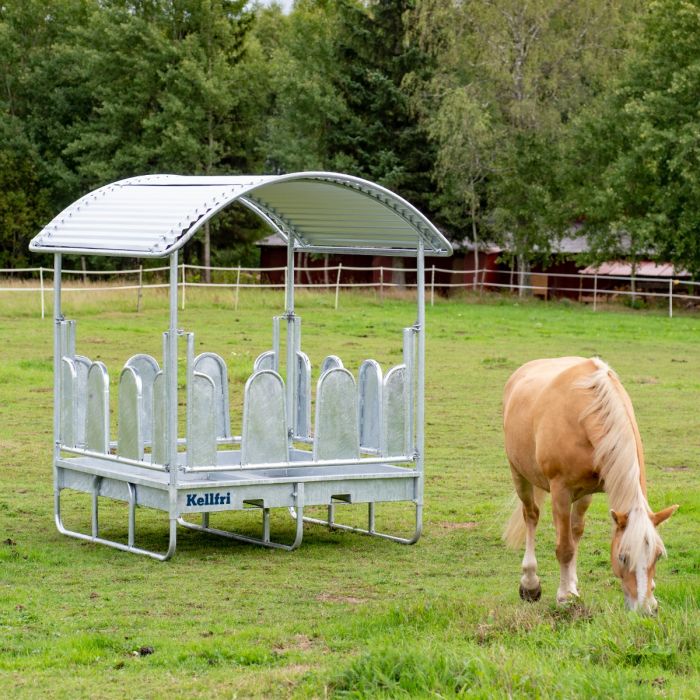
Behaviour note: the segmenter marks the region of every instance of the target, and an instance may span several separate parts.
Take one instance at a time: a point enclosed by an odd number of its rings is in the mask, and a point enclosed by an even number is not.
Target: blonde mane
[[[658,550],[665,554],[665,548],[649,516],[652,512],[642,489],[640,461],[633,424],[634,417],[630,415],[618,388],[619,380],[616,373],[604,362],[598,358],[591,358],[598,369],[577,383],[577,387],[591,392],[593,396],[591,404],[580,416],[581,422],[590,416],[595,418],[592,439],[594,446],[593,459],[612,509],[628,515],[628,520],[620,544],[620,553],[628,557],[630,569],[641,563],[650,563]]]

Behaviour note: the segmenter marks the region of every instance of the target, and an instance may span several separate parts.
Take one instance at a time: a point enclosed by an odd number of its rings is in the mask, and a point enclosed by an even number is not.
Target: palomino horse
[[[525,542],[520,594],[524,600],[537,600],[542,596],[535,555],[535,533],[541,505],[548,490],[551,494],[560,574],[557,602],[561,603],[578,596],[576,568],[577,548],[584,529],[584,516],[595,492],[606,491],[614,524],[611,553],[613,571],[621,580],[627,608],[653,614],[658,606],[653,594],[656,561],[666,550],[655,528],[672,515],[679,506],[674,505],[655,514],[647,503],[644,459],[641,441],[630,398],[611,368],[598,358],[565,357],[535,360],[524,365],[511,376],[505,387],[504,402],[505,444],[515,489],[521,501],[504,530],[504,539],[513,548]]]

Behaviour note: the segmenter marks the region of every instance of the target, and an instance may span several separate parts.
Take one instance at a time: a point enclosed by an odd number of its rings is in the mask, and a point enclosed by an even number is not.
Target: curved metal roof
[[[92,254],[137,257],[164,257],[183,246],[205,222],[234,201],[239,201],[259,215],[287,240],[291,236],[297,249],[315,252],[413,255],[422,240],[426,254],[443,256],[452,254],[452,246],[431,222],[407,201],[379,185],[348,175],[325,172],[303,172],[277,176],[199,176],[151,175],[129,178],[100,188],[79,199],[54,218],[31,242],[30,250],[37,252]]]

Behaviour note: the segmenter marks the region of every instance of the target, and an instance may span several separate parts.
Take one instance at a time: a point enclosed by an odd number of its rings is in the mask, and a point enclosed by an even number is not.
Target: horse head
[[[621,580],[626,606],[629,610],[655,615],[658,605],[654,596],[656,563],[665,552],[665,548],[656,528],[678,509],[679,505],[674,505],[655,513],[651,512],[645,508],[636,507],[626,513],[610,511],[615,527],[611,547],[611,558],[613,571]]]

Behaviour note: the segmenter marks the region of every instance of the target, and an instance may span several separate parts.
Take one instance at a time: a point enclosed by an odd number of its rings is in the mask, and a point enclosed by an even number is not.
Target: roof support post
[[[53,423],[54,433],[53,460],[54,492],[54,517],[58,524],[60,516],[60,491],[58,481],[57,461],[60,457],[60,444],[61,440],[60,431],[61,381],[61,330],[60,325],[63,318],[61,304],[61,285],[62,255],[58,252],[54,257],[54,277],[53,284],[54,290],[53,299],[54,321],[54,419]]]
[[[169,327],[164,346],[164,367],[166,410],[166,440],[167,466],[169,470],[169,545],[165,554],[156,556],[160,560],[168,560],[173,556],[176,550],[178,516],[178,437],[177,433],[178,413],[178,384],[177,377],[178,365],[177,361],[178,345],[178,253],[175,251],[170,254],[169,290]]]
[[[424,247],[421,239],[418,244],[416,261],[417,289],[417,362],[416,411],[415,445],[416,449],[416,470],[420,473],[417,497],[418,508],[422,508],[424,475],[424,451],[425,395],[425,273]]]
[[[295,274],[294,253],[294,237],[290,232],[288,236],[286,285],[285,304],[287,325],[286,342],[286,368],[287,428],[290,444],[293,438],[294,414],[294,408],[296,352],[296,340],[295,335],[296,329],[294,307],[294,278]]]
[[[177,430],[178,411],[177,406],[177,386],[178,318],[178,254],[176,250],[170,256],[169,301],[169,325],[167,347],[167,355],[165,359],[166,395],[167,417],[167,446],[168,462],[170,473],[171,497],[177,482],[177,459],[178,453]]]

